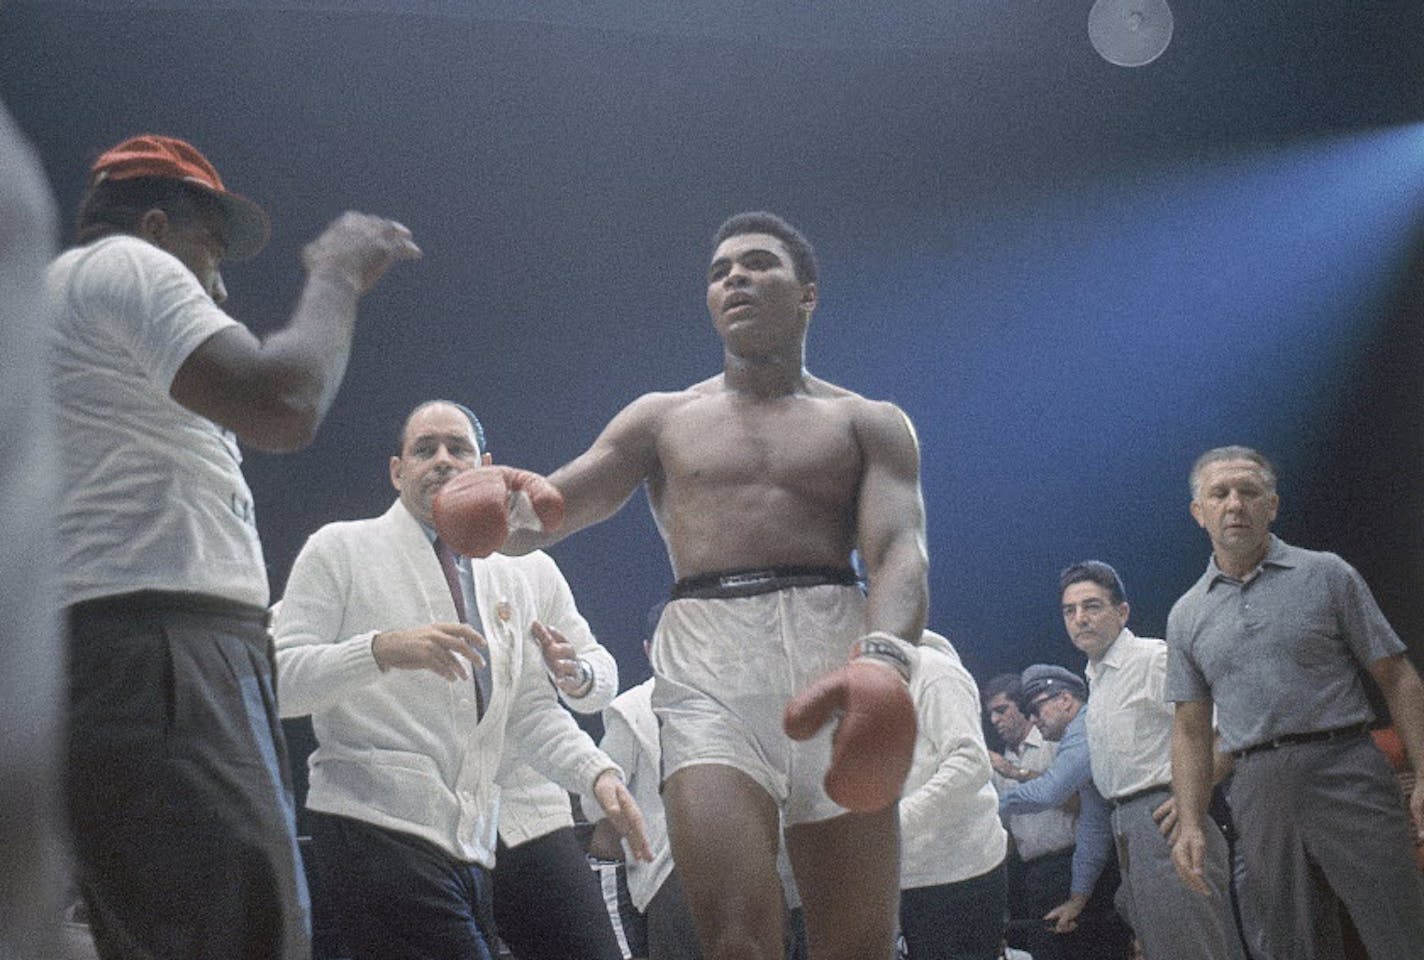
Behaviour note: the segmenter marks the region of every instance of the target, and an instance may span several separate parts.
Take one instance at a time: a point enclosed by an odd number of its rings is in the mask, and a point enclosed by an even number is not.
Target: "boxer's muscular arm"
[[[648,394],[631,403],[616,415],[586,452],[549,475],[548,480],[564,495],[564,521],[556,531],[548,532],[519,529],[512,532],[500,552],[517,555],[550,545],[577,531],[607,519],[623,506],[640,485],[657,468],[656,435],[670,394]]]
[[[350,351],[358,300],[394,262],[420,256],[408,229],[392,221],[364,214],[346,213],[303,250],[307,278],[289,325],[261,342],[243,325],[226,328],[200,344],[179,368],[170,388],[171,397],[188,409],[234,431],[243,442],[258,449],[275,452],[296,450],[309,444],[334,398],[344,374]]]
[[[918,442],[909,418],[893,404],[867,402],[867,408],[859,414],[856,428],[864,456],[864,469],[858,497],[858,545],[868,573],[868,630],[887,632],[916,643],[924,629],[928,600],[925,512],[920,486]]]

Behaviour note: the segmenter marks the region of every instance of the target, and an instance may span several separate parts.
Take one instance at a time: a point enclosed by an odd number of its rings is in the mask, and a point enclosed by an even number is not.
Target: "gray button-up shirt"
[[[1387,622],[1359,573],[1337,555],[1292,547],[1273,535],[1264,562],[1243,581],[1224,574],[1212,557],[1202,578],[1175,603],[1166,625],[1169,649],[1166,700],[1174,701],[1214,700],[1224,749],[1237,750],[1285,735],[1332,729],[1373,719],[1360,676],[1361,668],[1404,650],[1403,644]]]

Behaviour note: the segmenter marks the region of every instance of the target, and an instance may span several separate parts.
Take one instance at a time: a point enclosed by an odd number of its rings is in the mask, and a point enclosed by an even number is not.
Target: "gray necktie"
[[[467,624],[471,622],[468,615],[455,555],[445,542],[436,536],[433,546],[452,597],[460,622]],[[485,667],[479,668],[471,664],[473,680],[476,688],[477,700],[477,714],[481,719],[484,715],[488,700],[491,680],[487,649],[484,654]]]

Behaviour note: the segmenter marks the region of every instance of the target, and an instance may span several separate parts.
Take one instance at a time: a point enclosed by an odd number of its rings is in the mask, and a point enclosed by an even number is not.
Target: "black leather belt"
[[[671,590],[671,599],[721,599],[745,597],[796,587],[828,585],[853,585],[857,583],[856,573],[851,568],[778,566],[766,568],[712,573],[691,576],[678,580]]]
[[[1239,759],[1251,754],[1294,744],[1321,742],[1364,735],[1369,731],[1371,726],[1367,721],[1347,726],[1318,731],[1285,735],[1231,752],[1233,759]]]
[[[1170,783],[1151,786],[1117,797],[1109,798],[1109,802],[1116,808],[1127,804],[1138,799],[1154,794],[1166,792],[1170,792],[1171,788]]]
[[[253,622],[259,622],[265,627],[270,623],[269,609],[222,597],[197,593],[153,590],[143,590],[128,593],[109,595],[78,602],[68,608],[70,617],[95,619],[128,614],[140,614],[160,612],[184,612],[237,618]]]

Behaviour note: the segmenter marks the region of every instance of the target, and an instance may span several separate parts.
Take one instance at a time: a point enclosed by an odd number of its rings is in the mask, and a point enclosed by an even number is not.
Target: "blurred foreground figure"
[[[238,442],[269,451],[296,450],[310,441],[334,397],[348,360],[358,301],[394,261],[419,255],[407,229],[389,220],[348,212],[303,250],[306,279],[291,322],[264,342],[223,311],[222,260],[253,257],[267,241],[267,216],[252,202],[227,190],[209,160],[186,141],[147,134],[122,142],[97,158],[78,215],[78,244],[53,262],[47,276],[61,481],[57,516],[61,602],[68,608],[70,722],[66,787],[79,871],[98,950],[105,958],[305,958],[309,953],[309,907],[297,854],[287,758],[273,698],[266,572]]]
[[[4,536],[0,538],[0,634],[5,660],[0,672],[0,866],[0,960],[42,956],[51,948],[58,921],[61,822],[59,801],[61,670],[58,617],[55,598],[53,540],[56,452],[53,440],[50,395],[44,375],[48,332],[41,300],[43,270],[55,247],[55,214],[39,164],[6,111],[0,105],[0,444],[7,454],[0,460],[0,515],[5,517]]]

